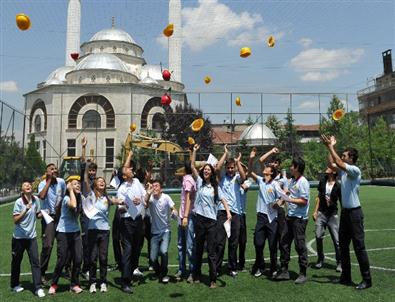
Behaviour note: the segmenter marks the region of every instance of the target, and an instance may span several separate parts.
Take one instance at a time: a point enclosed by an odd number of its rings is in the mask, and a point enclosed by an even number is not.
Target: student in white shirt
[[[163,283],[169,283],[168,268],[168,251],[171,235],[170,215],[177,218],[178,214],[173,201],[170,196],[162,192],[161,182],[158,180],[154,180],[152,184],[148,183],[147,193],[145,197],[145,204],[146,208],[149,208],[151,217],[151,248],[150,259],[153,265],[155,272]],[[158,260],[158,254],[161,258],[160,266]]]

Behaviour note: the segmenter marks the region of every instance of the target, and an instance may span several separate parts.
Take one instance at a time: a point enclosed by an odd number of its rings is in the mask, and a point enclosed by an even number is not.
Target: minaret
[[[81,11],[81,7],[80,0],[69,0],[68,6],[67,27],[66,45],[65,62],[65,66],[74,66],[75,62],[70,56],[71,53],[78,53],[80,48],[80,31]]]
[[[173,35],[169,39],[169,45],[168,52],[169,60],[168,58],[169,64],[169,70],[173,72],[172,77],[174,81],[180,82],[182,81],[181,72],[182,50],[182,38],[181,15],[181,0],[169,0],[169,23],[174,23],[174,31]]]

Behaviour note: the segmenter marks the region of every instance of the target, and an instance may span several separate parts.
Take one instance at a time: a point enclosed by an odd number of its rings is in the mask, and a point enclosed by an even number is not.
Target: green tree
[[[333,120],[332,116],[335,111],[339,109],[341,109],[345,110],[345,108],[343,102],[335,95],[333,95],[331,101],[327,110],[327,116],[322,116],[321,119],[320,128],[320,132],[326,134],[335,135],[338,133],[341,126],[344,118],[338,121]]]
[[[0,188],[8,188],[12,189],[19,185],[22,180],[23,174],[23,165],[22,161],[23,155],[23,150],[15,140],[13,137],[4,137],[0,137]]]
[[[30,135],[29,142],[25,153],[24,164],[23,174],[24,178],[31,180],[41,175],[45,170],[46,165],[44,161],[43,161],[39,152],[38,152],[34,135]]]
[[[274,115],[272,114],[270,114],[264,123],[268,128],[272,130],[273,134],[279,139],[283,130],[283,127],[280,120]]]
[[[281,158],[291,158],[302,155],[302,149],[299,136],[294,125],[294,120],[292,114],[288,108],[288,110],[283,128],[279,135],[279,141],[281,153]]]

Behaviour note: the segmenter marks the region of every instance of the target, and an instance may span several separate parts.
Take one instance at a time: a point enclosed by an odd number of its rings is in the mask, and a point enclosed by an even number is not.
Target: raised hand
[[[242,155],[239,151],[238,157],[236,158],[233,159],[237,162],[240,161]]]
[[[255,147],[253,147],[250,153],[250,158],[255,158],[256,154],[256,150],[257,151]]]
[[[279,149],[275,147],[273,148],[272,148],[271,152],[275,154],[279,153]]]
[[[193,147],[193,151],[195,151],[195,152],[199,150],[200,146],[199,144],[195,144]]]
[[[82,147],[86,147],[87,143],[87,139],[84,135],[84,137],[82,137],[81,141]]]
[[[229,151],[227,147],[227,144],[225,144],[224,147],[224,152],[228,154],[229,154]]]

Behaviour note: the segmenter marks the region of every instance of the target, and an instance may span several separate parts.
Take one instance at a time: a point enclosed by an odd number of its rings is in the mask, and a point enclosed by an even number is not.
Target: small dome
[[[73,70],[75,68],[72,66],[64,66],[58,68],[49,75],[44,84],[45,85],[55,85],[64,83],[66,81],[65,77],[67,73]]]
[[[106,53],[99,53],[95,54],[91,54],[84,58],[79,62],[75,68],[75,70],[94,69],[101,69],[118,70],[124,72],[128,72],[127,68],[123,62],[116,56],[112,54]]]
[[[92,41],[101,41],[105,40],[116,41],[126,42],[136,44],[136,43],[128,33],[123,30],[115,28],[111,28],[109,29],[105,29],[98,32],[89,40]]]
[[[156,80],[152,78],[148,75],[138,83],[152,86],[160,86],[160,84]]]
[[[244,130],[240,136],[238,140],[238,141],[245,140],[247,143],[247,145],[273,145],[276,143],[277,139],[276,137],[270,129],[266,126],[260,123],[256,123],[256,124],[251,125]]]
[[[155,80],[163,80],[162,75],[161,65],[147,65],[149,64],[142,66],[141,75],[140,73],[140,78],[144,79],[145,78],[149,76],[150,77]]]

